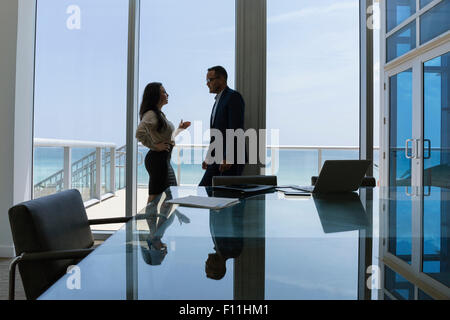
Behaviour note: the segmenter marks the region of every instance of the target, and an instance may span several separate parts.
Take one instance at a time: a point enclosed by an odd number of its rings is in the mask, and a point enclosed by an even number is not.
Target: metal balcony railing
[[[64,148],[64,154],[63,169],[35,184],[33,190],[33,199],[64,190],[74,188],[80,190],[84,201],[89,205],[89,201],[94,202],[100,201],[106,197],[114,195],[116,190],[115,181],[116,144],[112,143],[108,143],[88,141],[46,139],[36,138],[34,141],[34,148]],[[72,163],[72,148],[90,148],[95,149],[95,151]],[[109,168],[108,180],[106,176]],[[101,183],[104,178],[105,182]]]

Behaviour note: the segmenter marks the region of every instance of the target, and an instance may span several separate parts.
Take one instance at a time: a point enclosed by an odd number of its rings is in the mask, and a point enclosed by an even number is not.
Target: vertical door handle
[[[406,140],[405,149],[405,157],[408,159],[413,159],[415,155],[413,154],[415,153],[414,150],[414,145],[413,143],[412,154],[413,155],[409,156],[408,151],[409,142],[414,142],[414,139],[408,139]]]
[[[411,193],[408,192],[408,186],[406,186],[405,189],[405,194],[410,197],[414,195],[413,188]]]
[[[428,156],[425,156],[425,150],[424,153],[424,159],[430,159],[431,157],[431,140],[427,139],[424,139],[424,151],[425,149],[425,143],[429,142],[428,143]]]

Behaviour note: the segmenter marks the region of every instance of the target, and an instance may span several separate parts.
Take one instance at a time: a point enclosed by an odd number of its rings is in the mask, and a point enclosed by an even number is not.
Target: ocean
[[[272,163],[271,159],[272,157],[271,150],[267,149],[267,156],[268,162],[265,173],[269,175],[273,173],[278,176],[278,184],[286,184],[309,185],[311,181],[311,176],[318,175],[318,150],[280,150],[278,155],[279,163]],[[33,184],[35,185],[63,169],[64,163],[64,159],[63,148],[36,147],[34,151],[33,178]],[[172,165],[176,175],[177,175],[179,167],[178,162],[181,162],[180,169],[179,184],[194,185],[198,184],[202,177],[204,172],[201,168],[202,150],[180,150],[180,160],[178,160],[177,149],[175,148],[172,155]],[[358,159],[358,150],[322,150],[322,164],[325,160],[334,159]],[[144,186],[148,184],[148,174],[143,163],[148,149],[140,146],[138,160],[138,185]],[[120,189],[124,187],[125,179],[125,157],[121,156],[115,164],[122,167],[116,169],[116,188]],[[90,154],[96,151],[94,148],[72,148],[72,163],[76,162]],[[103,175],[102,184],[109,183],[109,165],[103,165]],[[374,152],[375,163],[378,163],[378,150]],[[378,175],[378,171],[375,167],[374,174]],[[190,164],[196,160],[197,164]],[[272,172],[272,165],[274,165],[274,172]],[[105,154],[105,150],[103,150],[103,157]]]

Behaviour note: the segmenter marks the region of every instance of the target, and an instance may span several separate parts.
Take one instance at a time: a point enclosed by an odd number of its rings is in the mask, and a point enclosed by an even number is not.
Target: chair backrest
[[[94,241],[82,198],[78,190],[68,190],[56,194],[25,202],[12,207],[9,211],[9,217],[16,254],[41,252],[59,250],[83,249],[92,247]],[[65,273],[68,266],[75,264],[76,260],[49,260],[45,261],[24,261],[18,265],[26,295],[28,299],[35,299]]]
[[[212,180],[212,186],[223,186],[241,184],[249,184],[266,185],[270,185],[277,186],[277,176],[215,176]]]

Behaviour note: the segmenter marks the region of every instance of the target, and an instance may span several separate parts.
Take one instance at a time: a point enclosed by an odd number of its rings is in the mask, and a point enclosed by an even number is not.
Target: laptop
[[[293,186],[292,188],[302,191],[313,193],[342,193],[355,191],[359,188],[366,173],[371,163],[369,160],[326,160],[322,168],[319,176],[314,186]]]
[[[261,192],[271,190],[275,188],[277,186],[267,185],[247,184],[239,184],[235,185],[217,186],[212,187],[216,190],[220,190],[235,191],[243,193],[250,193]]]

